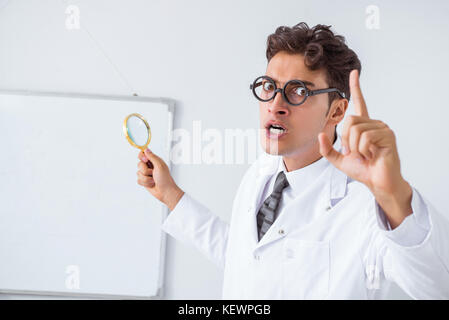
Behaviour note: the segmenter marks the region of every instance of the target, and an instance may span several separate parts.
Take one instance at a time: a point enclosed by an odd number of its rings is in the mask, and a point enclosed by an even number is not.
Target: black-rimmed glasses
[[[303,104],[308,97],[311,96],[324,93],[336,92],[343,98],[345,98],[345,94],[336,88],[330,88],[314,90],[310,90],[302,80],[291,80],[286,83],[283,88],[277,88],[275,81],[271,78],[267,76],[260,76],[254,80],[253,84],[250,85],[250,88],[257,99],[263,102],[271,101],[276,96],[277,92],[280,92],[287,103],[291,105],[296,106]]]

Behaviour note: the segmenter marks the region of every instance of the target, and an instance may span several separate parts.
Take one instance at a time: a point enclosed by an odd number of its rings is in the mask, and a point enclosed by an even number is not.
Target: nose
[[[281,115],[285,116],[289,115],[290,112],[289,107],[287,103],[283,98],[281,91],[277,92],[273,100],[269,101],[268,104],[268,111],[276,115]]]

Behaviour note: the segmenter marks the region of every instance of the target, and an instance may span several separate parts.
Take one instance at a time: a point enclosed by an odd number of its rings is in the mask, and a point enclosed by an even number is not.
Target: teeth
[[[270,127],[270,133],[276,134],[280,134],[284,132],[286,130],[279,128]]]
[[[281,129],[285,130],[282,126],[274,124],[273,124],[269,126],[277,129]]]

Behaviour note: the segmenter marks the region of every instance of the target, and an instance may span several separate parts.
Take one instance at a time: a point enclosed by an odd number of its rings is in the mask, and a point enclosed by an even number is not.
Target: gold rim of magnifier
[[[151,130],[149,125],[147,122],[140,114],[136,113],[131,113],[133,114],[129,114],[125,119],[123,125],[123,130],[126,137],[129,143],[133,146],[144,151],[150,142],[151,138]],[[148,132],[148,139],[145,145],[141,146],[138,145],[134,143],[134,142],[129,136],[127,124],[128,119],[133,116],[135,116],[139,118],[143,121],[147,128]]]

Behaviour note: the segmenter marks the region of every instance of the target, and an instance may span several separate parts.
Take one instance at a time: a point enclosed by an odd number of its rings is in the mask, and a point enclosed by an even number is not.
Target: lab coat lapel
[[[255,246],[258,242],[257,219],[257,211],[258,205],[264,189],[271,176],[276,172],[279,165],[279,161],[283,157],[271,155],[264,153],[256,164],[257,167],[254,182],[254,187],[251,191],[250,202],[250,206],[247,217],[248,217],[251,231],[251,240]]]

